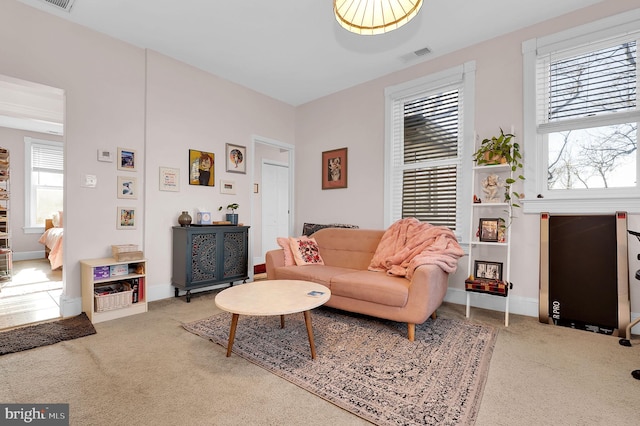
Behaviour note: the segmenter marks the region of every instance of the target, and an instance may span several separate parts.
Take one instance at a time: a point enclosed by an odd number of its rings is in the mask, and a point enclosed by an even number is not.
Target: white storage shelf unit
[[[117,261],[113,258],[93,259],[81,260],[82,298],[82,308],[92,322],[97,323],[136,314],[147,312],[146,265],[146,259],[123,261]],[[137,303],[129,302],[123,303],[123,298],[134,297],[133,292],[126,292],[125,296],[116,293],[114,303],[102,304],[103,308],[108,306],[107,310],[98,309],[96,301],[95,289],[112,285],[129,284],[136,280],[138,284]],[[111,272],[105,277],[107,271],[119,271],[120,275],[115,275]],[[106,273],[99,274],[100,270]],[[123,306],[111,309],[115,306]]]

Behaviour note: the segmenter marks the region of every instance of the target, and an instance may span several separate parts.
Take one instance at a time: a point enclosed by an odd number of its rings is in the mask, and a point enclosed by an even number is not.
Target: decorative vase
[[[237,225],[238,223],[238,214],[226,214],[226,218],[231,224],[232,225]]]
[[[192,222],[192,218],[189,214],[188,211],[182,211],[182,212],[178,219],[179,224],[183,227],[185,227],[189,226]]]

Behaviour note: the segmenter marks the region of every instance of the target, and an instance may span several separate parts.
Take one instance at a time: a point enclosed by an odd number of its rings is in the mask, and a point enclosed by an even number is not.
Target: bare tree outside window
[[[573,57],[551,62],[549,69],[547,116],[547,123],[556,123],[568,130],[552,131],[545,135],[548,146],[548,189],[579,189],[636,187],[637,129],[637,119],[627,114],[636,110],[636,42],[628,42]]]

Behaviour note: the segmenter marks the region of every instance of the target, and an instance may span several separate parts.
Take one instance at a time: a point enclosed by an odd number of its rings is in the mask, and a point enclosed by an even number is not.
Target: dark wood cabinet
[[[177,226],[173,227],[173,253],[172,284],[175,288],[175,297],[179,296],[181,290],[186,292],[186,299],[189,303],[192,289],[227,283],[231,285],[236,281],[245,281],[248,277],[248,226],[228,226],[224,225],[192,226],[185,227]]]

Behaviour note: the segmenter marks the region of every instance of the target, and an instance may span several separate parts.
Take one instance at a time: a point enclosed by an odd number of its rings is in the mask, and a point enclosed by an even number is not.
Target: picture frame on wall
[[[117,152],[118,170],[129,171],[137,171],[137,165],[136,150],[118,147]]]
[[[159,167],[159,190],[164,191],[179,192],[180,184],[180,169],[176,168],[166,167]]]
[[[236,194],[235,183],[235,181],[227,180],[221,180],[220,183],[220,193],[223,194]]]
[[[190,149],[189,152],[189,185],[211,186],[215,186],[215,157],[214,153]]]
[[[137,180],[135,177],[125,176],[117,176],[117,198],[122,199],[138,199],[137,194],[138,190],[137,185]]]
[[[504,220],[500,218],[480,218],[479,223],[479,241],[484,242],[504,242]],[[500,240],[502,235],[502,241]]]
[[[347,178],[348,166],[347,159],[348,147],[322,152],[322,190],[329,189],[347,188]]]
[[[479,260],[474,260],[474,275],[475,279],[480,280],[492,280],[502,281],[503,272],[503,263],[497,262],[491,262]]]
[[[123,207],[119,206],[117,209],[117,229],[124,230],[131,230],[136,229],[137,216],[136,213],[136,208],[132,207]]]
[[[226,171],[233,173],[239,173],[246,174],[246,165],[247,161],[246,152],[246,147],[238,145],[230,144],[226,144],[225,148],[226,166]]]

